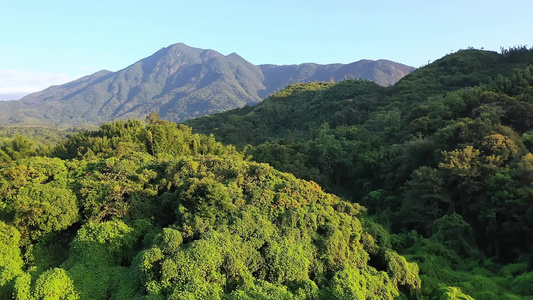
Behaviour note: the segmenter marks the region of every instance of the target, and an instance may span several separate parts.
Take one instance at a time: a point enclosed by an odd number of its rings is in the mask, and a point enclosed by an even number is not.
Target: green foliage
[[[418,224],[416,227],[422,230],[428,228],[428,225],[447,212],[449,208],[451,200],[447,194],[443,193],[444,187],[444,179],[437,169],[423,166],[413,171],[411,175],[411,180],[406,182],[406,188],[405,199],[402,206],[401,216],[405,218],[405,223]]]
[[[20,135],[16,135],[11,139],[7,141],[3,141],[3,144],[0,149],[12,159],[14,160],[35,155],[35,149],[34,142],[30,139],[26,137]]]
[[[11,292],[16,277],[22,274],[23,262],[20,249],[18,245],[20,240],[20,234],[15,227],[11,226],[0,221],[0,298],[8,298]]]
[[[28,273],[24,273],[17,277],[14,287],[14,290],[12,294],[13,298],[23,300],[31,300],[33,299],[32,290],[32,276]]]
[[[387,270],[390,275],[393,284],[402,287],[407,288],[413,294],[420,290],[421,286],[421,282],[418,276],[419,270],[418,265],[415,263],[407,262],[405,258],[401,256],[392,250],[388,250],[385,254],[385,259],[387,262]]]
[[[121,221],[117,220],[100,223],[86,223],[77,233],[71,244],[68,260],[64,263],[64,267],[69,273],[79,294],[82,299],[103,299],[110,293],[120,295],[131,295],[135,293],[129,278],[127,268],[122,266],[129,264],[135,255],[134,247],[139,237],[147,229],[148,223],[141,221],[132,228]]]
[[[31,275],[28,273],[21,274],[17,279],[14,287],[14,291],[12,295],[14,299],[23,300],[74,300],[81,299],[73,284],[73,282],[65,270],[60,268],[52,268],[43,273],[32,284]]]
[[[530,112],[531,69],[522,65],[528,61],[528,51],[511,60],[489,53],[467,50],[447,57],[413,74],[392,88],[382,88],[363,81],[348,81],[337,84],[316,83],[292,85],[258,106],[206,119],[219,122],[215,130],[204,119],[190,124],[205,124],[204,129],[223,134],[226,141],[260,144],[237,153],[234,146],[223,146],[211,136],[193,134],[189,127],[151,118],[148,126],[135,119],[104,124],[97,131],[76,133],[48,153],[58,158],[34,157],[22,138],[0,153],[4,167],[0,172],[0,294],[26,300],[46,297],[92,299],[350,299],[354,298],[405,299],[511,299],[531,295],[531,245],[523,242],[532,236],[533,157],[529,152]],[[264,164],[243,160],[247,155],[316,182],[303,181]],[[323,191],[319,184],[355,201],[349,202]]]
[[[493,266],[489,274],[479,274],[473,277],[475,266],[485,269],[480,260],[483,255],[504,264],[527,261],[533,249],[525,240],[533,239],[533,208],[531,204],[533,171],[531,128],[533,113],[531,93],[533,84],[531,48],[519,47],[497,53],[467,49],[448,55],[408,75],[392,87],[373,89],[370,84],[356,81],[348,81],[335,84],[310,84],[292,86],[252,108],[246,108],[188,122],[198,132],[215,134],[225,142],[238,145],[253,144],[245,150],[254,160],[268,163],[279,169],[317,182],[328,190],[363,204],[374,218],[401,236],[398,241],[378,235],[373,237],[388,241],[419,263],[423,279],[422,288],[424,297],[438,297],[439,283],[445,283],[443,291],[450,287],[461,287],[463,292],[480,299],[514,297],[511,281],[498,275],[498,267]],[[474,286],[479,283],[488,290],[482,292]],[[415,230],[422,236],[414,238],[410,230]],[[438,265],[446,266],[443,272],[438,272]],[[481,278],[488,278],[488,283],[481,284]],[[372,238],[365,241],[371,246]]]
[[[40,276],[36,281],[35,286],[34,299],[53,300],[75,300],[79,299],[79,296],[75,289],[72,281],[64,270],[59,268],[55,268],[47,271]]]
[[[272,95],[259,105],[235,110],[201,119],[190,120],[186,123],[193,127],[199,133],[214,133],[225,142],[242,146],[248,143],[257,144],[270,140],[290,136],[292,131],[298,133],[295,137],[304,137],[306,131],[310,128],[319,126],[327,121],[335,127],[362,123],[368,115],[369,110],[373,109],[382,97],[383,88],[371,82],[359,80],[347,80],[337,84],[325,83],[312,83],[290,85],[281,91]]]
[[[177,230],[170,228],[164,228],[161,237],[160,245],[161,245],[163,251],[167,253],[172,253],[178,251],[181,244],[182,244],[183,240],[181,233]]]
[[[53,154],[59,157],[66,158],[84,157],[89,158],[95,155],[110,157],[120,157],[140,152],[147,152],[155,156],[166,156],[206,155],[208,154],[219,155],[235,153],[234,148],[230,146],[226,147],[215,141],[214,137],[195,134],[191,133],[192,129],[184,125],[164,121],[158,122],[153,125],[144,125],[138,120],[131,119],[129,120],[103,124],[98,131],[83,131],[73,135],[54,150]]]
[[[445,216],[434,221],[432,225],[433,231],[431,238],[435,240],[458,253],[459,255],[468,256],[475,254],[475,243],[472,230],[469,224],[465,222],[463,218],[459,215],[454,213],[454,214]]]
[[[62,231],[79,220],[79,215],[76,196],[67,186],[67,168],[61,159],[52,158],[33,157],[17,161],[15,165],[9,168],[5,168],[2,173],[0,193],[0,203],[3,207],[5,220],[12,221],[21,233],[24,241],[28,239],[34,240],[45,237],[54,232]]]
[[[224,297],[224,300],[254,300],[252,299],[268,300],[281,299],[279,300],[288,299],[307,299],[305,292],[302,291],[301,294],[294,295],[289,292],[286,287],[279,285],[273,284],[266,281],[260,280],[254,280],[254,281],[237,289],[230,294]],[[311,296],[318,294],[313,288],[313,286],[316,290],[316,286],[311,283]]]
[[[533,295],[533,272],[528,272],[530,273],[525,273],[520,275],[513,279],[511,283],[511,287],[514,292],[518,294],[525,295]]]
[[[54,152],[62,157],[75,153],[71,159],[33,157],[18,160],[2,170],[1,203],[6,235],[2,268],[2,293],[20,299],[119,299],[130,298],[169,299],[329,299],[334,296],[340,299],[348,295],[379,296],[383,299],[393,299],[403,292],[416,294],[420,288],[417,267],[396,254],[391,258],[386,249],[365,230],[360,219],[365,209],[324,192],[316,183],[299,180],[290,174],[280,172],[264,164],[248,162],[232,147],[223,146],[211,137],[194,134],[187,126],[159,121],[147,126],[133,120],[102,125],[98,131],[77,133]],[[390,267],[373,266],[372,256],[378,261],[390,261]],[[347,280],[355,276],[366,282],[363,286]]]
[[[388,277],[384,272],[367,272],[363,273],[356,269],[347,268],[336,273],[332,280],[332,285],[329,291],[325,292],[324,299],[366,299],[369,297],[376,297],[380,299],[394,299],[394,297],[398,296],[398,292]]]
[[[29,185],[31,186],[21,188],[14,202],[15,210],[15,215],[13,221],[14,225],[22,232],[23,236],[27,236],[31,239],[37,239],[46,234],[63,230],[79,220],[78,208],[76,204],[77,200],[70,190],[46,185]]]
[[[350,266],[368,278],[381,278],[379,282],[374,282],[361,291],[365,295],[379,293],[390,299],[399,294],[397,284],[389,279],[390,274],[379,272],[367,265],[369,256],[360,240],[365,235],[361,223],[356,217],[362,209],[323,192],[316,184],[299,181],[290,175],[279,173],[264,165],[210,157],[201,159],[187,159],[168,165],[166,173],[170,183],[167,197],[175,211],[174,226],[180,230],[166,228],[155,238],[153,247],[140,253],[133,261],[138,271],[137,276],[148,295],[167,297],[217,298],[223,297],[267,297],[256,284],[263,281],[269,282],[275,288],[282,287],[280,297],[303,297],[308,294],[318,297],[318,290],[329,290],[328,273],[337,273],[341,266]],[[417,272],[414,268],[412,275],[418,278]],[[316,281],[311,280],[311,276],[317,277]],[[397,278],[404,277],[398,273]]]
[[[442,286],[439,290],[440,295],[438,299],[441,300],[473,300],[475,299],[471,297],[462,293],[460,288],[454,287],[448,287]]]

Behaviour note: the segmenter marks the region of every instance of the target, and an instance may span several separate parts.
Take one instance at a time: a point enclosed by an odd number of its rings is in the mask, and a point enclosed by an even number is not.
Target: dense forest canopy
[[[350,80],[334,83],[293,84],[257,105],[178,124],[160,120],[158,114],[151,114],[145,119],[107,123],[92,131],[68,132],[68,139],[55,142],[62,133],[51,133],[52,141],[35,138],[31,130],[19,135],[9,129],[0,141],[0,299],[529,299],[533,294],[533,204],[533,50],[518,46],[498,53],[470,49],[451,54],[408,75],[394,86],[385,88],[368,81]]]
[[[399,239],[390,243],[420,264],[422,274],[428,285],[441,281],[460,286],[478,299],[502,298],[504,264],[519,270],[515,275],[526,285],[509,287],[513,291],[526,295],[533,295],[532,255],[533,225],[532,145],[533,127],[533,51],[523,47],[502,50],[501,54],[470,49],[451,54],[408,75],[392,87],[384,88],[367,81],[344,81],[336,84],[313,83],[290,86],[258,105],[186,122],[198,132],[216,134],[222,141],[244,147],[254,160],[271,164],[276,168],[319,183],[328,190],[365,206],[374,219],[398,235]],[[465,272],[491,279],[494,288],[486,290],[471,285],[471,278],[458,272]],[[426,245],[428,237],[432,242],[437,238],[448,250],[455,249],[453,259]],[[446,258],[438,264],[450,267],[450,273],[435,270],[435,263],[429,261],[429,253]],[[454,228],[454,235],[439,234],[439,228]]]
[[[0,298],[31,299],[299,299],[340,299],[376,297],[389,300],[402,295],[411,297],[419,294],[421,287],[417,264],[410,262],[372,236],[366,228],[365,208],[324,192],[316,183],[296,179],[293,175],[277,171],[268,165],[247,161],[231,146],[223,146],[211,136],[193,134],[189,127],[151,118],[148,126],[137,120],[104,124],[98,131],[77,133],[48,152],[48,157],[36,156],[35,149],[21,147],[2,152],[11,159],[1,171],[0,204]]]

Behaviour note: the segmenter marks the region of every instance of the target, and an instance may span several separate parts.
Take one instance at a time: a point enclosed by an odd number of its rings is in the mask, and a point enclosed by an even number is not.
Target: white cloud
[[[17,100],[28,94],[40,91],[54,85],[66,83],[73,80],[72,76],[66,75],[68,74],[31,71],[11,70],[0,70],[0,100]]]

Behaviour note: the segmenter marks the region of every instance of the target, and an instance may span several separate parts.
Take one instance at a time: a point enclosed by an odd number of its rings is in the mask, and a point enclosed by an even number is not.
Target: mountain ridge
[[[20,100],[1,103],[0,123],[45,123],[57,125],[78,125],[90,123],[102,123],[116,119],[141,118],[154,111],[159,113],[163,119],[171,121],[181,121],[258,103],[274,92],[292,83],[315,81],[337,81],[360,78],[374,81],[382,85],[392,85],[415,68],[385,60],[372,61],[362,60],[348,64],[331,64],[325,65],[310,63],[294,65],[254,65],[235,53],[224,55],[214,50],[190,47],[181,42],[161,49],[151,55],[115,72],[103,70],[62,85],[52,86],[42,91],[28,95]]]

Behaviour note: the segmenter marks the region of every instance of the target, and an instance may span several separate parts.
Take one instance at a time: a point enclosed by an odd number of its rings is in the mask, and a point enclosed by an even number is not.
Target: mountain
[[[360,60],[360,61],[348,64],[335,64],[321,65],[308,63],[297,65],[287,65],[283,66],[273,65],[261,65],[260,67],[266,79],[264,84],[269,88],[266,94],[264,92],[263,96],[268,96],[271,92],[271,88],[283,86],[294,83],[303,83],[311,81],[332,82],[336,82],[348,79],[363,79],[373,81],[382,86],[389,86],[394,84],[403,77],[416,69],[401,64],[386,60],[380,60],[376,61],[370,60]]]
[[[211,136],[194,134],[186,125],[163,121],[145,125],[140,119],[105,123],[96,131],[76,133],[48,157],[32,154],[29,147],[19,147],[20,135],[7,147],[0,147],[0,159],[15,159],[11,164],[7,160],[0,173],[0,299],[200,299],[223,300],[264,299],[339,299],[404,299],[421,291],[417,264],[409,262],[366,228],[373,222],[365,215],[363,207],[326,193],[315,183],[297,179],[293,175],[280,172],[267,165],[248,161],[232,146],[223,146]]]
[[[58,125],[76,125],[90,123],[100,123],[114,119],[143,118],[151,112],[157,112],[164,120],[181,121],[244,106],[257,104],[267,96],[291,83],[314,81],[335,81],[358,78],[374,81],[384,86],[393,84],[415,68],[385,60],[372,61],[363,60],[349,64],[339,64],[321,65],[308,63],[299,65],[253,65],[235,53],[225,56],[215,51],[189,47],[181,42],[162,49],[150,56],[118,72],[101,71],[66,84],[52,87],[25,97],[18,101],[0,102],[0,123],[46,123]]]

